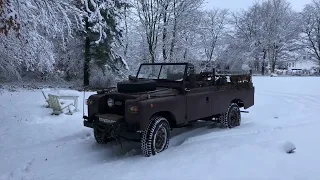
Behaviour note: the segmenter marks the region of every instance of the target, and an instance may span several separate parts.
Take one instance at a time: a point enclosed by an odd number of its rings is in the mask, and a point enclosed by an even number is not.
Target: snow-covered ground
[[[320,78],[312,77],[253,77],[256,89],[255,100],[255,106],[251,108],[249,114],[243,114],[242,126],[231,130],[224,130],[217,128],[212,125],[206,126],[200,123],[197,127],[175,130],[169,149],[162,153],[150,158],[141,157],[139,143],[124,142],[122,147],[116,142],[106,145],[96,145],[91,129],[83,127],[81,111],[73,115],[50,116],[51,110],[43,107],[44,99],[40,91],[0,92],[0,180],[40,180],[44,179],[57,180],[89,180],[108,179],[112,180],[129,179],[171,180],[184,179],[218,180],[233,179],[253,180],[270,179],[282,180],[287,179],[320,179],[319,169],[320,155],[320,136],[319,132],[320,126],[319,114],[320,110]],[[293,143],[297,148],[295,153],[291,154],[284,153],[287,142]],[[82,112],[82,99],[78,104]]]

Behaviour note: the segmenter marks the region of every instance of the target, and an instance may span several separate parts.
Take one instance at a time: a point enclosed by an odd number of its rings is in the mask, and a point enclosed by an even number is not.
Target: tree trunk
[[[186,61],[187,55],[187,49],[186,47],[183,57],[184,61]]]
[[[166,62],[167,60],[166,44],[167,34],[168,19],[167,16],[168,4],[166,4],[164,9],[163,18],[163,22],[164,26],[163,31],[163,35],[162,39],[163,45],[162,49],[163,53],[162,51],[163,55],[163,61]]]
[[[172,62],[174,49],[175,46],[176,36],[177,25],[176,20],[175,20],[173,32],[173,36],[170,48],[170,57],[169,61]]]
[[[263,51],[264,55],[263,53],[263,59],[261,71],[262,71],[262,75],[265,75],[265,65],[266,55],[267,51],[265,50]]]
[[[257,72],[259,72],[260,68],[259,63],[259,59],[256,55],[255,57],[254,66],[254,70]]]
[[[89,34],[89,28],[88,19],[86,19],[85,24],[86,22],[85,26],[87,33],[85,41],[85,45],[84,60],[84,86],[88,86],[89,85],[90,71],[89,67],[90,61],[90,40],[88,32]]]
[[[210,52],[208,56],[208,61],[211,62],[213,57],[213,53],[215,49],[217,40],[218,40],[218,36],[215,36],[211,43]]]
[[[275,43],[274,42],[273,49],[273,53],[271,68],[271,73],[274,73],[275,71],[276,65],[278,60],[279,50],[279,46]]]
[[[172,31],[173,35],[170,48],[170,54],[169,61],[172,62],[173,57],[173,53],[175,45],[177,29],[177,21],[176,6],[176,1],[174,0],[174,22],[173,33]]]
[[[275,61],[272,63],[272,67],[271,72],[274,73],[275,71],[276,61]]]
[[[125,58],[127,58],[127,55],[129,46],[128,31],[128,24],[127,20],[128,22],[127,7],[125,7],[124,14],[125,29],[126,38],[126,42],[125,46],[124,53]]]
[[[271,73],[274,73],[275,71],[275,69],[278,57],[277,59],[278,54],[276,49],[274,55],[273,60],[271,66]]]
[[[150,41],[148,48],[149,46],[149,51],[151,58],[151,63],[155,63],[155,53],[154,52],[152,43]]]

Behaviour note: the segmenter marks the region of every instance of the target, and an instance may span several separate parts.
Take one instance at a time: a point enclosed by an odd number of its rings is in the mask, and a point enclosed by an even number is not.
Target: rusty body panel
[[[209,119],[218,115],[225,113],[230,103],[236,103],[241,107],[248,109],[254,105],[254,87],[251,81],[251,74],[248,74],[247,78],[242,78],[238,75],[230,78],[232,81],[225,84],[217,84],[222,81],[216,81],[216,76],[215,71],[210,75],[211,80],[204,80],[210,76],[202,75],[197,77],[196,82],[188,82],[187,67],[182,81],[157,81],[157,89],[152,91],[133,93],[121,93],[116,90],[111,92],[106,91],[90,96],[88,100],[88,116],[83,118],[85,126],[92,128],[95,121],[99,121],[99,118],[107,117],[111,117],[111,121],[118,121],[124,124],[127,132],[141,132],[146,130],[153,116],[158,115],[166,117],[170,123],[171,128],[177,128],[185,125],[192,121],[203,119]],[[112,108],[107,104],[113,102]],[[219,76],[226,79],[224,74]],[[188,67],[189,63],[182,63]],[[116,116],[111,116],[113,114]]]

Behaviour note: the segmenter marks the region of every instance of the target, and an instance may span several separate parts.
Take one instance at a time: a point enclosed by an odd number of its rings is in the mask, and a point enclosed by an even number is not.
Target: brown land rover
[[[190,123],[199,120],[216,121],[223,128],[232,128],[240,125],[241,121],[241,116],[240,107],[246,109],[254,105],[254,87],[252,81],[252,72],[245,73],[243,72],[218,72],[214,69],[210,72],[206,72],[196,73],[193,65],[189,63],[157,63],[153,64],[141,64],[138,72],[135,77],[130,76],[128,81],[119,82],[116,88],[111,88],[98,91],[97,94],[92,95],[87,99],[88,111],[88,116],[84,116],[84,126],[93,128],[95,138],[97,143],[104,144],[119,138],[141,142],[141,147],[142,153],[146,156],[151,156],[161,152],[168,148],[170,137],[170,131],[174,128],[184,127]]]

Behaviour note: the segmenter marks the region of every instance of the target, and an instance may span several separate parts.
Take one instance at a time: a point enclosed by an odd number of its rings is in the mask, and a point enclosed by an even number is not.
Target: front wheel
[[[112,140],[111,138],[106,136],[105,133],[102,132],[102,131],[95,127],[94,130],[94,135],[95,139],[98,144],[106,144],[112,141]]]
[[[221,128],[233,128],[239,126],[240,126],[241,122],[241,114],[239,106],[235,103],[232,103],[228,108],[227,112],[221,115],[219,119],[219,120],[221,124]]]
[[[144,156],[149,157],[156,154],[161,152],[168,148],[170,136],[170,127],[169,123],[167,119],[163,117],[158,116],[152,118],[148,127],[142,134],[141,141],[141,149]]]

